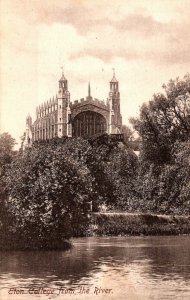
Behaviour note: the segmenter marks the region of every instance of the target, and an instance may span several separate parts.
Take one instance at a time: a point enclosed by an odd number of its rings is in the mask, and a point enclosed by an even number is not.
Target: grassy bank
[[[190,234],[190,216],[176,216],[164,215],[142,214],[118,213],[93,213],[92,216],[92,221],[90,229],[90,235],[99,236],[114,236],[137,235],[169,235]]]

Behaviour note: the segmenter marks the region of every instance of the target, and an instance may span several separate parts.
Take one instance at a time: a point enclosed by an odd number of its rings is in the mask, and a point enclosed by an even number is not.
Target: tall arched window
[[[85,111],[80,113],[74,118],[74,119],[72,123],[72,135],[75,137],[81,137],[86,138],[99,134],[105,133],[107,128],[105,118],[100,114],[96,112],[90,111]]]

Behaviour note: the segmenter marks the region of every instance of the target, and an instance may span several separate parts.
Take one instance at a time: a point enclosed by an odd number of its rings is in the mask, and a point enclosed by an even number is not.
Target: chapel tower
[[[58,137],[67,136],[71,136],[72,128],[71,129],[70,118],[71,113],[70,108],[70,94],[68,90],[68,82],[64,75],[63,71],[62,74],[62,75],[59,81],[59,89],[57,98],[58,102],[58,106],[57,123],[58,126],[57,131],[57,135]]]
[[[113,68],[113,77],[111,81],[110,82],[109,102],[110,108],[110,124],[109,133],[114,134],[116,134],[121,132],[122,121],[122,117],[120,111],[120,100],[119,83],[116,78],[115,75],[115,71]]]

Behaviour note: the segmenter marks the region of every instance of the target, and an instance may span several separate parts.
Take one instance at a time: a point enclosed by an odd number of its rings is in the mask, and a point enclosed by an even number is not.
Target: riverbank
[[[171,235],[190,234],[190,216],[163,215],[148,214],[132,213],[92,213],[90,230],[89,234],[92,236],[115,236],[138,235]]]

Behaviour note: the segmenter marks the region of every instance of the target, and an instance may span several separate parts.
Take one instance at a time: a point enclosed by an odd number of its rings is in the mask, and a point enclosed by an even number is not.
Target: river
[[[73,239],[73,248],[68,251],[42,251],[20,252],[0,252],[0,300],[14,300],[53,299],[60,300],[67,299],[74,300],[93,299],[135,300],[148,299],[152,300],[171,299],[190,299],[190,236],[184,236],[162,237],[94,237]]]

